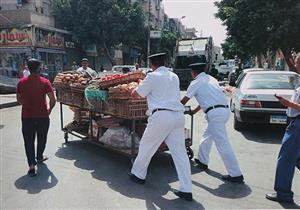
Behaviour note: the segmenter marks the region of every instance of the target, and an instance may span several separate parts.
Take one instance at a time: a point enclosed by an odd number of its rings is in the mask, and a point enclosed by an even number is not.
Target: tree
[[[170,31],[164,30],[163,32],[162,30],[162,35],[160,41],[160,51],[164,52],[168,54],[169,58],[171,58],[173,57],[173,53],[176,46],[177,37],[176,33]]]
[[[83,45],[94,44],[105,48],[108,55],[111,58],[109,51],[110,48],[115,47],[121,44],[131,46],[135,46],[143,36],[141,36],[144,30],[144,15],[140,4],[138,1],[132,4],[128,1],[122,0],[54,0],[53,5],[53,14],[57,22],[58,26],[72,32]]]
[[[227,31],[232,40],[241,50],[250,55],[259,55],[264,54],[269,50],[281,50],[285,58],[285,59],[291,70],[295,69],[291,59],[293,50],[300,51],[300,45],[299,37],[300,31],[300,0],[263,0],[265,1],[257,0],[223,0],[219,2],[214,2],[218,9],[216,16],[222,20],[224,25],[227,27]]]

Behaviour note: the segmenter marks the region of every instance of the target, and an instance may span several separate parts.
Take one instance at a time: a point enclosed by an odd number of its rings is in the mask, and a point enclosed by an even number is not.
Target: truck
[[[212,37],[197,37],[199,38],[188,39],[184,39],[177,41],[177,45],[176,45],[174,65],[173,67],[174,71],[178,76],[180,81],[180,86],[181,90],[186,90],[192,79],[190,70],[189,65],[193,63],[207,63],[209,69],[213,63],[214,55],[214,48],[213,41]]]

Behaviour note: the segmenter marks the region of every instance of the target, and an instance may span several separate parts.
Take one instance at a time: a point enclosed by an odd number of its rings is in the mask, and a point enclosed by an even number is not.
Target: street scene
[[[300,209],[300,40],[300,2],[296,0],[281,1],[277,0],[214,0],[210,1],[140,0],[121,1],[117,0],[0,0],[0,209]]]

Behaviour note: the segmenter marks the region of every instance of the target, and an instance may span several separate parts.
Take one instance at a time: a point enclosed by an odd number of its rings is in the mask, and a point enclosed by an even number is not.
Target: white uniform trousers
[[[180,191],[185,192],[192,192],[191,169],[185,146],[184,133],[184,122],[185,124],[184,114],[180,112],[162,110],[156,112],[148,118],[148,124],[142,138],[140,142],[139,151],[132,168],[131,172],[139,178],[145,179],[147,173],[147,169],[152,157],[158,149],[162,142],[165,141],[169,149],[173,159],[179,179],[180,185]]]
[[[208,165],[209,160],[209,156],[211,149],[213,141],[214,142],[219,153],[230,176],[234,177],[242,175],[242,174],[233,150],[229,141],[225,125],[229,119],[230,115],[230,110],[223,108],[216,108],[209,111],[206,116],[206,119],[208,123],[208,126],[203,135],[202,140],[199,146],[199,150],[198,157],[201,163]]]

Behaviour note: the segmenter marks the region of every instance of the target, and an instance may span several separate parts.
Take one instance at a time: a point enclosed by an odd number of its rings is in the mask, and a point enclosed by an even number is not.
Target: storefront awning
[[[16,53],[14,54],[22,53],[31,54],[31,48],[0,48],[0,53]]]
[[[63,50],[57,49],[43,48],[36,48],[37,53],[38,52],[51,53],[61,54],[65,54],[67,53]]]

